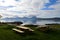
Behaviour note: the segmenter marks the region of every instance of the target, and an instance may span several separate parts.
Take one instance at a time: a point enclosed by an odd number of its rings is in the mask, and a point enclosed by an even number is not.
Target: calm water
[[[23,23],[26,24],[35,24],[40,25],[49,24],[56,23],[60,24],[60,21],[48,20],[37,20],[35,21],[27,21]]]
[[[60,19],[59,21],[55,20],[29,20],[31,19],[27,20],[29,19],[24,20],[18,19],[20,20],[6,20],[7,22],[16,21],[20,21],[24,23],[25,24],[35,24],[40,25],[49,24],[56,23],[60,24]]]

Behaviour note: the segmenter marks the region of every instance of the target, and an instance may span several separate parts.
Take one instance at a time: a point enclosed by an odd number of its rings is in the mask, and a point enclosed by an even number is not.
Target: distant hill
[[[36,19],[45,20],[51,20],[56,19],[60,19],[60,18],[56,18],[58,17],[54,18],[38,18]]]
[[[16,17],[9,18],[7,17],[0,20],[11,21],[26,21],[24,22],[29,21],[35,21],[37,18],[34,16],[29,18],[27,17],[22,17],[14,16]]]
[[[28,17],[22,17],[14,16],[16,17],[8,18],[9,17],[5,18],[4,18],[0,20],[11,21],[26,21],[24,22],[29,21],[34,21],[34,22],[38,20],[51,20],[56,21],[60,21],[60,18],[57,17],[53,18],[37,18],[36,16]]]
[[[54,18],[37,18],[37,20],[49,20],[60,21],[60,18],[56,18],[58,17]]]

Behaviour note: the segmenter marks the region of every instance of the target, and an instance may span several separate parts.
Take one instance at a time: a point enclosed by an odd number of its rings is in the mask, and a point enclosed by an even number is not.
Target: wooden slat
[[[25,29],[29,29],[29,27],[27,27],[17,26],[19,28]]]
[[[30,31],[35,31],[31,29],[32,28],[26,27],[17,26],[18,28],[25,29],[25,30],[28,29]]]
[[[24,33],[25,32],[14,28],[12,30],[20,33]]]

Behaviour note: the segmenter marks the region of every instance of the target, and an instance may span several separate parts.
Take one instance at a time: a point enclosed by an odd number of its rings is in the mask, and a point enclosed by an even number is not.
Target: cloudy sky
[[[0,0],[0,15],[4,16],[3,17],[3,18],[8,17],[13,17],[17,16],[22,17],[26,17],[24,16],[28,17],[32,15],[40,18],[47,18],[56,17],[60,17],[60,0]]]

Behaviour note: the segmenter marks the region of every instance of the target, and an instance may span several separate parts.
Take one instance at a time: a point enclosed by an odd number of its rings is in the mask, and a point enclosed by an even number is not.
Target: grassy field
[[[47,32],[38,31],[35,27],[31,26],[31,28],[35,30],[33,34],[24,34],[24,35],[17,33],[13,31],[12,30],[13,26],[14,27],[16,26],[4,25],[0,25],[0,40],[60,40],[60,30],[58,30]],[[60,28],[60,25],[52,25],[51,28],[52,26],[55,27]]]

